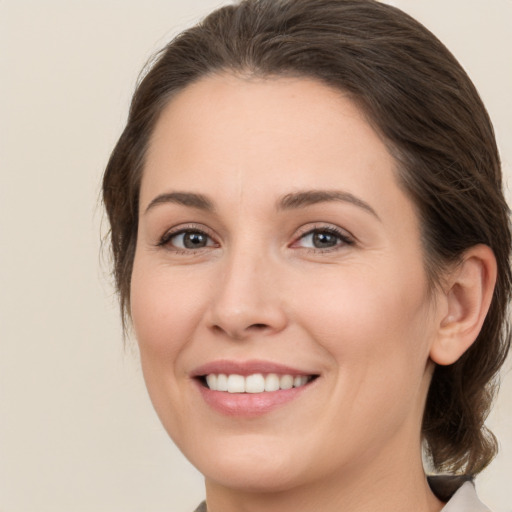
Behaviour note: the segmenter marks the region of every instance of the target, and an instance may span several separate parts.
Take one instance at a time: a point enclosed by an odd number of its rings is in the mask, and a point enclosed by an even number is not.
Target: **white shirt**
[[[443,508],[441,512],[490,512],[490,509],[485,506],[477,497],[474,485],[468,481],[461,486]]]

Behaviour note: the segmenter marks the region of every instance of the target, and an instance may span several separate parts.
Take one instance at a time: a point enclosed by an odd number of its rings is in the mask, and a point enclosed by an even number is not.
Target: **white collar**
[[[473,482],[467,481],[459,488],[443,508],[441,512],[490,512],[490,510],[478,499]]]

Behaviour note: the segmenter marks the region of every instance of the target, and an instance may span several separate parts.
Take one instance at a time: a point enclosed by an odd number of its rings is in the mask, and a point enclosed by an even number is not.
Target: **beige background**
[[[109,279],[100,265],[99,231],[103,213],[98,205],[100,174],[123,124],[137,75],[147,58],[171,36],[223,1],[217,0],[0,0],[0,487],[0,512],[74,512],[191,511],[203,495],[201,479],[168,440],[149,405],[141,378],[135,348],[123,350],[116,305]],[[417,17],[437,34],[459,58],[474,79],[493,117],[507,175],[512,174],[512,0],[397,0],[392,2]],[[477,483],[482,497],[497,512],[512,512],[512,376],[504,379],[503,392],[490,421],[502,443],[502,454]]]

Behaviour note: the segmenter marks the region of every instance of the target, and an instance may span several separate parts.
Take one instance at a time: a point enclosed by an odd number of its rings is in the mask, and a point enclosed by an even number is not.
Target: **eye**
[[[180,229],[182,230],[167,232],[162,238],[158,245],[163,246],[168,246],[173,249],[181,251],[197,250],[209,247],[214,247],[217,245],[209,235],[203,231],[196,229]]]
[[[300,236],[293,246],[316,250],[327,250],[336,248],[347,245],[351,245],[355,242],[349,235],[333,227],[318,227],[310,230]]]

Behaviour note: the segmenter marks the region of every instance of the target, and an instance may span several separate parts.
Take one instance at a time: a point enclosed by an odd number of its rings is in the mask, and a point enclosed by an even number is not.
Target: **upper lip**
[[[234,360],[217,360],[202,365],[190,372],[192,377],[199,377],[211,374],[227,374],[225,375],[235,374],[245,376],[258,373],[265,374],[275,373],[276,374],[298,376],[304,376],[315,375],[315,373],[308,371],[269,361],[261,360],[233,361]]]

